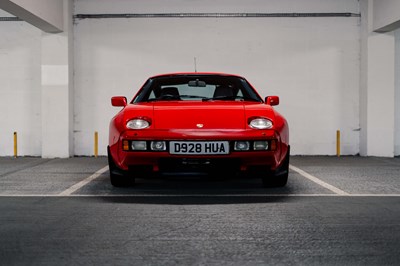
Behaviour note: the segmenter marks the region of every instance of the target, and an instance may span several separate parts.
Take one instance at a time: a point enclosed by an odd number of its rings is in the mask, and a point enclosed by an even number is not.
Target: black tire
[[[110,148],[108,146],[108,162],[109,166],[110,180],[111,184],[115,187],[123,187],[132,186],[136,183],[134,178],[129,176],[122,170],[117,167],[112,157],[110,152]]]
[[[276,171],[268,173],[267,174],[266,176],[262,178],[263,186],[266,187],[282,187],[286,186],[288,180],[289,170],[290,151],[290,147],[289,145],[288,150],[286,156],[282,165]]]

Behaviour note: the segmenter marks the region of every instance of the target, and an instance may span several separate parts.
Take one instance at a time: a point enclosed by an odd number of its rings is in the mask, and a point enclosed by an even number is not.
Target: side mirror
[[[120,96],[115,96],[111,98],[112,107],[113,106],[118,107],[125,107],[127,105],[127,101],[126,97]]]
[[[268,105],[274,106],[279,105],[279,96],[267,96],[265,99],[265,103]]]

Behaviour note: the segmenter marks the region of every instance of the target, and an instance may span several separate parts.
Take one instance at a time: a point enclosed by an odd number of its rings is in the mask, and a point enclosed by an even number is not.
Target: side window
[[[150,94],[148,99],[155,99],[156,97],[153,90],[152,90]]]

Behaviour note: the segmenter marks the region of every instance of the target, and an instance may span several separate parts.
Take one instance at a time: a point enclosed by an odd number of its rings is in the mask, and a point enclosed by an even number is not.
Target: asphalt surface
[[[130,188],[114,188],[109,184],[106,158],[41,159],[37,158],[0,158],[0,265],[346,265],[399,265],[400,257],[400,158],[324,157],[292,157],[288,186],[282,188],[262,189],[259,179],[234,179],[223,175],[219,179],[171,177],[167,179],[138,180],[138,185]]]

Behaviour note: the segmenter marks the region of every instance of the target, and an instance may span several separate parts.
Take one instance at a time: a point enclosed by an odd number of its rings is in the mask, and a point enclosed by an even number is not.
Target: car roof
[[[150,77],[150,79],[164,77],[171,77],[190,76],[220,76],[231,77],[244,78],[242,77],[237,75],[224,73],[208,72],[176,72],[178,73],[173,73],[161,74]]]

